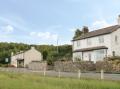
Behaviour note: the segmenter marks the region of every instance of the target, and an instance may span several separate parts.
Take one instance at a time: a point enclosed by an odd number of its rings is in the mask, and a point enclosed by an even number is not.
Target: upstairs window
[[[87,45],[91,45],[92,43],[90,38],[88,38],[87,41]]]
[[[77,42],[77,46],[78,48],[81,44],[81,41],[79,39]]]
[[[104,36],[99,36],[99,37],[98,40],[99,38],[99,43],[104,43]]]

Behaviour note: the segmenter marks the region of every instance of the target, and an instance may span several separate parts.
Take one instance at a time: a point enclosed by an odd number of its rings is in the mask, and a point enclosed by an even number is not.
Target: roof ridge
[[[85,34],[83,34],[80,36],[74,39],[73,40],[73,41],[83,39],[92,37],[100,35],[108,34],[112,32],[118,30],[116,29],[120,28],[120,25],[112,25],[114,26],[110,26],[102,28],[97,30],[91,31]]]
[[[120,25],[113,25],[109,26],[101,28],[91,31],[89,32],[92,32],[100,30],[104,30],[104,29],[116,26],[120,26]]]

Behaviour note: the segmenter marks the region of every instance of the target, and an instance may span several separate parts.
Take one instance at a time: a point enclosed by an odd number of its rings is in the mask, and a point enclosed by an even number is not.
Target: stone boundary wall
[[[42,70],[47,69],[47,62],[32,62],[28,65],[28,69],[33,70],[35,70],[44,71]]]
[[[69,72],[77,72],[78,70],[85,71],[83,72],[87,71],[91,71],[95,70],[95,66],[93,62],[86,61],[78,62],[66,61],[60,62],[62,61],[56,61],[54,64],[54,70],[56,71]]]
[[[96,65],[95,68],[96,66],[96,71],[101,71],[99,70],[104,69],[105,72],[120,72],[120,61],[99,61],[95,63],[97,64]]]
[[[81,70],[83,72],[91,71],[100,72],[103,68],[104,72],[114,72],[112,73],[116,72],[114,73],[120,73],[120,61],[99,61],[95,63],[88,61],[73,62],[71,61],[56,61],[54,64],[54,69],[55,71],[68,72],[78,72],[76,71]]]
[[[77,69],[73,62],[71,61],[67,61],[63,62],[59,61],[56,61],[54,64],[54,70],[56,71],[69,72],[73,72],[77,71]]]

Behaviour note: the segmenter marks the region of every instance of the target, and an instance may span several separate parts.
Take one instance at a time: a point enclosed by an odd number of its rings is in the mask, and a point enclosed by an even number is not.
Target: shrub
[[[105,61],[100,61],[96,62],[96,71],[101,71],[99,70],[104,69],[105,72],[120,72],[120,57],[118,56],[111,56],[113,57],[108,57],[103,60]]]
[[[112,72],[113,67],[112,69],[112,63],[108,61],[97,61],[96,64],[96,71],[100,71],[102,69],[106,72]]]
[[[0,67],[8,67],[8,64],[0,64]]]
[[[111,56],[113,57],[108,57],[103,60],[108,61],[112,61],[119,60],[120,63],[120,56]]]

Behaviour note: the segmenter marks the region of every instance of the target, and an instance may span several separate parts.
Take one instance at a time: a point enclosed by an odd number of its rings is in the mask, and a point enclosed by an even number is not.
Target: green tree
[[[42,52],[43,56],[43,60],[46,60],[48,56],[48,52],[46,51],[44,51]]]
[[[80,36],[82,35],[80,34],[84,33],[78,29],[76,29],[73,39],[78,38]]]
[[[15,55],[17,52],[23,51],[27,51],[26,50],[30,49],[31,46],[34,46],[37,50],[41,52],[43,56],[43,59],[48,61],[50,62],[48,63],[53,62],[57,60],[61,59],[65,57],[67,58],[68,57],[72,57],[72,46],[70,45],[64,45],[58,46],[59,53],[56,52],[56,46],[52,45],[31,45],[20,43],[14,43],[0,42],[0,63],[5,63],[5,58],[9,58],[10,60],[11,53],[12,51]]]

